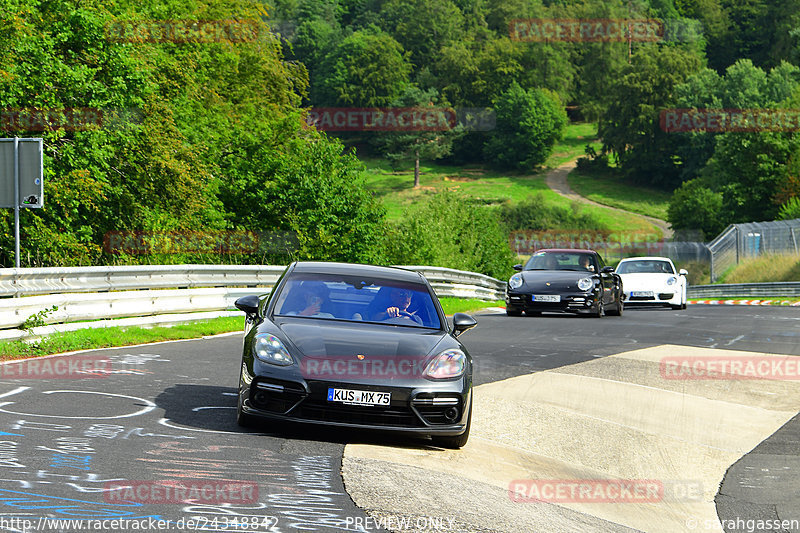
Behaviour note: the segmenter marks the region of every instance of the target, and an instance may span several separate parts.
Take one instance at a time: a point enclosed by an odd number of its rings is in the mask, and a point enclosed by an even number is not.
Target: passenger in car
[[[313,316],[317,317],[334,318],[334,316],[330,313],[321,312],[322,307],[326,304],[327,298],[327,291],[320,285],[304,285],[300,289],[302,297],[301,304],[304,307],[298,311],[287,313],[288,315],[305,316]]]

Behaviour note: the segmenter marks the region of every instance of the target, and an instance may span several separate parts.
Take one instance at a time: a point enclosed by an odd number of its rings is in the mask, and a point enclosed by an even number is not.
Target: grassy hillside
[[[671,193],[661,190],[631,185],[614,175],[597,175],[575,170],[568,177],[568,183],[571,189],[581,195],[598,203],[661,219],[666,220]]]
[[[800,281],[800,256],[793,254],[789,255],[779,254],[766,254],[756,258],[745,259],[725,274],[721,280],[722,283],[748,283],[767,282]]]
[[[549,204],[570,207],[572,203],[549,189],[545,182],[545,170],[536,174],[529,175],[491,170],[480,166],[455,166],[421,161],[421,187],[413,189],[413,166],[411,162],[400,170],[394,171],[387,161],[382,159],[364,159],[367,169],[364,175],[368,187],[380,198],[386,207],[389,220],[399,220],[407,208],[433,192],[446,189],[455,190],[478,200],[486,206],[499,205],[506,201],[518,202],[535,193],[541,193]],[[574,208],[590,215],[597,223],[597,228],[612,231],[661,233],[653,225],[632,214],[621,213],[595,206],[576,205]],[[592,124],[574,124],[567,127],[564,139],[557,144],[546,166],[552,168],[581,156],[584,152],[584,145],[593,139],[597,127]]]

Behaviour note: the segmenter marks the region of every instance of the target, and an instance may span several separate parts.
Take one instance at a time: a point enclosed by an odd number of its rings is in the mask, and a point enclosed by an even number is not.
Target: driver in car
[[[396,288],[391,290],[390,295],[390,305],[383,311],[378,313],[374,318],[376,320],[384,320],[392,318],[408,318],[416,322],[421,325],[422,321],[421,318],[412,313],[407,310],[411,303],[412,296],[412,292],[405,289]]]

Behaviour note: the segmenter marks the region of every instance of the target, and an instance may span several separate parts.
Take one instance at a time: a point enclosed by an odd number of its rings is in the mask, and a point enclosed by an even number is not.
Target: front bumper
[[[243,386],[240,391],[242,410],[246,414],[273,420],[348,428],[387,431],[395,433],[424,436],[454,436],[463,434],[466,428],[471,397],[471,378],[466,377],[450,382],[419,383],[414,386],[400,386],[389,384],[346,383],[322,380],[287,381],[260,376],[254,378],[249,386]],[[349,405],[328,401],[327,392],[330,387],[392,393],[389,406],[375,406]]]
[[[640,305],[644,306],[649,305],[681,305],[682,301],[682,296],[680,288],[669,288],[658,290],[644,290],[640,291],[634,290],[625,290],[624,295],[624,301],[625,305],[633,306]],[[631,296],[637,292],[648,292],[652,294],[644,295]]]
[[[558,294],[560,301],[554,302],[536,301],[531,293],[507,292],[506,299],[506,305],[507,309],[517,310],[521,311],[546,312],[593,313],[597,306],[599,299],[597,294],[593,292],[583,293],[579,292],[573,293],[562,293]],[[538,294],[548,294],[546,293],[535,293]]]

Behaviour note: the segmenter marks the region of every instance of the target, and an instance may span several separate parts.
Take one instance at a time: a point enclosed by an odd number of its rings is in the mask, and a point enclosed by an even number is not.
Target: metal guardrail
[[[268,293],[286,266],[211,265],[136,265],[138,266],[0,269],[0,298],[0,325],[0,329],[17,327],[33,314],[56,305],[58,309],[44,317],[43,321],[47,324],[103,319],[232,309],[235,299],[246,294]],[[485,275],[447,268],[423,266],[404,266],[424,274],[439,296],[454,296],[495,300],[504,298],[505,283]]]
[[[773,297],[771,298],[792,297],[800,297],[800,282],[767,282],[763,283],[724,284],[704,285],[696,285],[687,287],[687,298],[733,298],[737,297],[752,298]]]
[[[282,266],[220,265],[138,265],[134,266],[112,266],[0,269],[0,296],[27,296],[41,294],[92,292],[150,289],[245,286],[272,286],[286,267]]]

